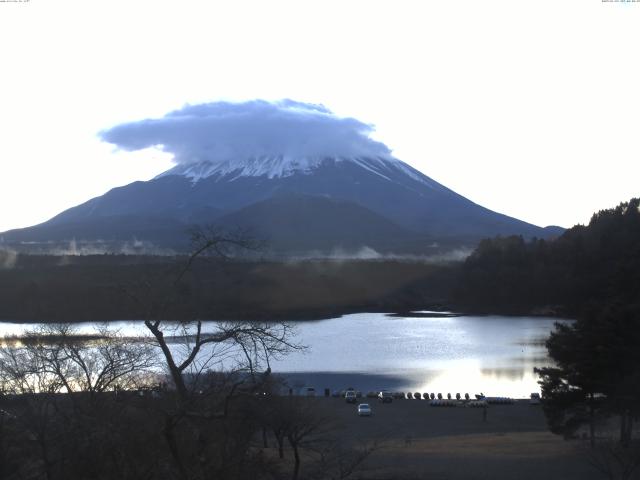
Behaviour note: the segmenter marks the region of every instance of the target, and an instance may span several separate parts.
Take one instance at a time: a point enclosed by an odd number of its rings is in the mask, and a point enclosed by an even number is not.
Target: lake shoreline
[[[288,375],[292,387],[312,386],[319,392],[341,390],[352,387],[364,392],[387,390],[453,395],[468,393],[471,398],[481,393],[491,396],[525,398],[539,389],[533,368],[550,366],[544,342],[559,319],[552,317],[467,316],[450,312],[421,311],[409,316],[390,315],[384,312],[362,313],[316,321],[298,318],[285,327],[275,324],[272,328],[287,328],[293,344],[302,347],[270,359],[271,372]],[[34,331],[47,336],[47,324],[19,323],[0,323],[0,335],[6,345],[12,341],[19,345],[21,336],[28,336]],[[135,342],[140,339],[146,342],[150,335],[143,321],[112,322],[107,326],[120,337]],[[81,342],[89,335],[100,333],[104,326],[103,322],[75,324],[67,333]],[[185,338],[182,329],[175,329],[179,324],[166,322],[164,332],[175,355],[179,354]],[[202,323],[202,333],[206,335],[218,331],[216,321]],[[266,363],[259,368],[266,370]],[[234,368],[229,365],[218,368]]]
[[[551,316],[563,320],[575,320],[573,316],[552,310],[545,310],[537,309],[532,311],[506,310],[498,308],[494,310],[478,310],[461,308],[451,304],[436,303],[397,308],[335,308],[307,309],[284,312],[271,312],[267,314],[257,314],[243,315],[239,314],[217,315],[213,317],[199,320],[217,322],[231,321],[246,322],[299,322],[327,320],[355,314],[367,314],[382,313],[390,317],[403,318],[439,318],[468,316],[481,317],[492,316],[517,317],[521,316],[546,318]],[[31,316],[24,318],[0,318],[0,323],[21,324],[59,324],[63,323],[76,324],[88,323],[141,322],[145,320],[138,318],[105,318],[101,317],[93,318],[88,317],[78,318],[71,317],[62,321],[56,314],[55,318],[40,317],[36,318]],[[158,320],[174,322],[192,322],[198,320],[193,318],[168,318],[161,316]]]
[[[377,398],[367,398],[367,394],[384,390],[394,393],[401,393],[405,394],[420,393],[420,398],[403,399],[393,400],[400,402],[422,402],[428,405],[430,400],[424,399],[424,394],[439,393],[446,399],[448,394],[455,400],[456,394],[460,394],[462,403],[458,406],[464,406],[465,394],[473,401],[482,391],[463,391],[465,390],[435,392],[431,391],[418,391],[416,386],[409,385],[410,379],[399,374],[387,373],[343,372],[324,372],[320,371],[298,372],[274,371],[274,377],[282,380],[284,384],[281,390],[281,396],[287,396],[290,387],[292,396],[306,396],[306,387],[314,388],[316,397],[326,397],[325,389],[329,390],[329,397],[335,397],[336,394],[351,388],[361,393],[358,403],[377,402]],[[510,397],[499,392],[493,392],[488,396],[510,398],[516,401],[528,401],[530,396],[518,396]]]

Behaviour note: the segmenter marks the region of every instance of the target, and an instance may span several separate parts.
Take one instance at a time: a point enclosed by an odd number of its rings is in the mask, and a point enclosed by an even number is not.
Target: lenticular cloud
[[[324,106],[287,100],[272,102],[255,100],[241,103],[217,102],[187,106],[167,114],[161,118],[144,120],[121,124],[99,133],[101,139],[127,151],[137,150],[155,146],[174,155],[174,161],[179,164],[188,164],[202,161],[219,162],[252,157],[281,155],[289,157],[307,157],[330,156],[334,157],[379,156],[391,156],[387,146],[370,138],[373,127],[356,119],[339,117]]]

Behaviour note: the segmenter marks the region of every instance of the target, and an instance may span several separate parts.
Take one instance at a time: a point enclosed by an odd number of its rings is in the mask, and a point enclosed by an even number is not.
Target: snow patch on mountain
[[[157,178],[169,175],[179,175],[191,179],[194,183],[202,179],[214,176],[226,177],[230,175],[234,175],[233,179],[241,177],[258,177],[265,176],[270,179],[288,177],[297,172],[308,174],[323,161],[323,157],[310,157],[294,158],[283,155],[275,156],[255,156],[240,160],[226,160],[217,162],[205,161],[189,164],[181,164],[161,174]]]
[[[392,177],[403,174],[422,184],[434,189],[445,189],[441,185],[427,177],[403,162],[391,156],[365,157],[329,157],[323,156],[293,157],[285,155],[257,156],[249,157],[243,160],[205,161],[187,164],[180,164],[169,170],[160,174],[156,178],[174,175],[182,176],[190,179],[193,184],[210,177],[223,178],[227,181],[232,181],[242,177],[265,177],[271,179],[288,177],[297,174],[310,175],[326,162],[352,162],[367,171],[389,181],[396,182]]]

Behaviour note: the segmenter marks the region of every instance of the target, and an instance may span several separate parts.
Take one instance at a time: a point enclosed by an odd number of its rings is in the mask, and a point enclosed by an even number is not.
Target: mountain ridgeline
[[[103,246],[105,251],[119,253],[119,244],[138,245],[138,254],[148,247],[184,252],[189,248],[187,231],[194,225],[216,225],[224,229],[240,228],[265,241],[265,255],[287,256],[313,253],[326,256],[337,250],[355,251],[367,247],[383,253],[431,254],[462,246],[474,247],[481,238],[498,235],[518,235],[542,238],[558,235],[564,230],[558,227],[543,228],[491,211],[463,197],[393,157],[329,157],[293,158],[282,156],[262,157],[222,163],[203,161],[191,164],[181,164],[149,181],[141,181],[117,188],[61,213],[43,224],[0,234],[0,242],[45,253],[54,245],[62,248],[70,243]]]
[[[601,310],[605,305],[623,305],[640,313],[640,198],[634,198],[615,207],[595,213],[587,226],[575,226],[553,241],[538,239],[527,241],[518,236],[500,237],[483,240],[462,267],[454,296],[457,304],[473,311],[516,313],[553,313],[581,317],[589,312]]]

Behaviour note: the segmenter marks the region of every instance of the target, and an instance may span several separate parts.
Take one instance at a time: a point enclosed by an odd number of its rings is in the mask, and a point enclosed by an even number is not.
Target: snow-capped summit
[[[178,175],[186,177],[196,182],[202,179],[214,176],[219,178],[231,175],[233,178],[244,177],[259,177],[264,176],[269,179],[287,177],[296,173],[309,174],[322,163],[323,157],[305,157],[295,158],[285,155],[265,156],[253,156],[241,159],[227,160],[215,162],[206,160],[192,163],[180,164],[156,177],[159,178],[170,175]]]
[[[210,177],[220,180],[232,181],[242,177],[263,177],[270,179],[289,177],[296,174],[305,175],[311,175],[324,164],[350,162],[366,170],[387,180],[392,181],[389,177],[401,173],[432,188],[444,188],[440,185],[405,163],[391,156],[351,157],[342,157],[314,156],[298,157],[287,155],[264,155],[231,160],[215,161],[204,160],[197,162],[180,164],[160,174],[155,179],[175,175],[186,177],[194,183]]]

